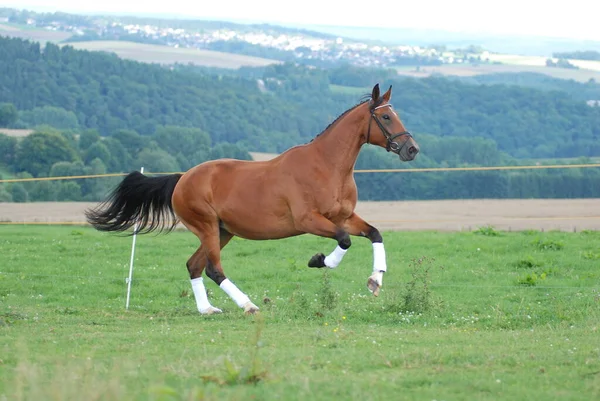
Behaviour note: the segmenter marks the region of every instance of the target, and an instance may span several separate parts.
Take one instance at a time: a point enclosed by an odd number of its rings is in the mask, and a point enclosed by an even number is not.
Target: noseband
[[[408,137],[401,146],[393,140],[397,138],[405,135],[412,139],[412,135],[409,131],[404,131],[393,135],[389,132],[381,122],[375,113],[375,110],[385,107],[392,107],[391,104],[386,104],[374,108],[371,113],[372,119],[370,119],[368,127],[367,139],[366,143],[369,144],[370,138],[371,122],[374,120],[377,124],[381,130],[387,141],[386,149],[389,153],[391,151],[399,155],[401,151],[408,141]]]

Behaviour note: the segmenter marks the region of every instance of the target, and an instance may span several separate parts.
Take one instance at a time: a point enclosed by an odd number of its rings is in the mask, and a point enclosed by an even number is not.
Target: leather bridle
[[[392,134],[388,131],[375,113],[376,110],[385,107],[392,107],[392,104],[385,104],[376,107],[372,109],[371,114],[372,119],[370,119],[368,127],[367,139],[366,143],[370,145],[370,140],[371,122],[374,120],[377,124],[381,130],[387,141],[386,148],[388,152],[392,151],[394,153],[400,155],[400,153],[408,141],[408,137],[401,145],[393,140],[397,138],[405,135],[412,139],[412,134],[407,131],[399,132],[401,133]]]

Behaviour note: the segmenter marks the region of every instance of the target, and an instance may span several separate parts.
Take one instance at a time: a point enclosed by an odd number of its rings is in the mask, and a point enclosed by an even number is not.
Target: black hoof
[[[319,268],[326,267],[325,262],[325,255],[321,253],[315,255],[309,260],[308,265],[309,267],[314,268]]]

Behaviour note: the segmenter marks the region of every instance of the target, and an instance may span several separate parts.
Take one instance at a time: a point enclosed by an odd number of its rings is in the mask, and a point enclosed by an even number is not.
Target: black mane
[[[367,93],[360,97],[359,103],[348,109],[342,113],[334,120],[322,131],[313,138],[310,142],[311,142],[315,139],[320,136],[324,133],[344,116],[351,111],[363,104],[371,100],[371,93]],[[383,102],[383,99],[380,97],[375,103],[370,106],[371,111]]]

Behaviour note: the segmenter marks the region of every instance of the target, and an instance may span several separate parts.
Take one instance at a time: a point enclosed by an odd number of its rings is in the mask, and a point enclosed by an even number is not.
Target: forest
[[[0,171],[4,177],[38,177],[126,172],[144,165],[147,171],[184,171],[205,160],[226,157],[249,159],[249,151],[279,152],[311,140],[344,111],[354,105],[377,81],[385,88],[393,84],[393,105],[423,149],[416,161],[404,165],[383,150],[365,146],[356,168],[396,168],[513,165],[530,163],[532,158],[576,158],[571,164],[600,156],[600,108],[587,106],[574,87],[553,82],[524,85],[496,82],[485,84],[438,77],[423,79],[400,78],[393,70],[359,68],[343,65],[332,68],[314,68],[291,63],[225,72],[180,65],[169,68],[120,59],[112,55],[47,44],[44,48],[27,40],[0,38],[0,127],[34,129],[34,133],[21,139],[0,134]],[[599,197],[598,169],[554,171],[482,172],[415,174],[356,174],[360,199],[431,199],[481,197]],[[24,201],[43,200],[101,200],[114,179],[0,184],[0,200]],[[591,82],[585,84],[591,95],[598,92],[598,84]]]

